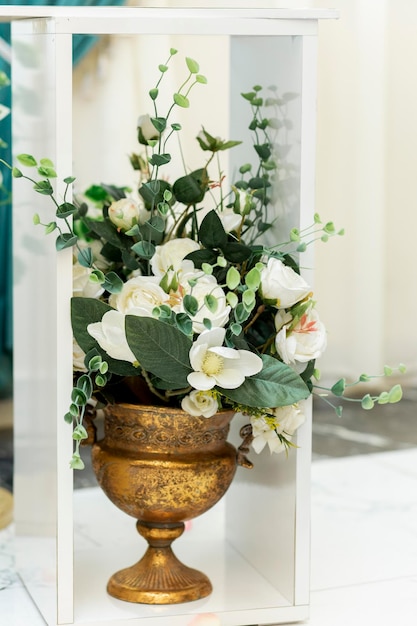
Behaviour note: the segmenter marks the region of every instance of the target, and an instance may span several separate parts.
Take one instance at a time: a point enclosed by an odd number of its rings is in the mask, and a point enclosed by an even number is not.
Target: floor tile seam
[[[335,591],[345,590],[363,587],[368,587],[385,583],[400,582],[411,581],[415,580],[417,584],[417,570],[415,574],[410,574],[399,576],[384,578],[353,583],[342,585],[337,585],[329,587],[311,588],[310,593],[311,594]]]

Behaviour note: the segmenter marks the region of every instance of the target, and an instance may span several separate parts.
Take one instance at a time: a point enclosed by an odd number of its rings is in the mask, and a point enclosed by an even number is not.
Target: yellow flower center
[[[206,375],[211,376],[219,374],[223,368],[224,362],[223,358],[219,355],[210,351],[207,351],[203,360],[202,366],[202,370]]]

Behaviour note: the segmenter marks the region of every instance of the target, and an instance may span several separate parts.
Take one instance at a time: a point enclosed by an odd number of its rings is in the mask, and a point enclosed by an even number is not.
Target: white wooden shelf
[[[131,520],[112,507],[98,489],[73,492],[72,477],[68,467],[72,444],[68,425],[63,420],[72,386],[72,339],[69,310],[72,283],[70,250],[56,254],[51,241],[32,227],[32,213],[45,211],[45,198],[35,196],[30,186],[18,181],[14,188],[15,340],[15,514],[20,573],[47,624],[162,626],[191,626],[193,619],[207,613],[215,615],[222,626],[284,623],[307,618],[309,597],[309,480],[311,440],[311,410],[307,402],[308,419],[297,435],[298,450],[277,459],[266,453],[255,458],[256,468],[250,472],[239,468],[237,477],[223,502],[193,524],[193,528],[173,548],[188,562],[211,576],[215,592],[206,600],[176,606],[152,607],[123,603],[106,596],[105,584],[110,574],[140,557],[143,546]],[[289,108],[295,149],[294,166],[299,172],[299,184],[288,208],[277,208],[283,229],[311,225],[314,208],[314,179],[317,21],[337,16],[330,10],[237,9],[199,9],[0,6],[0,20],[12,22],[13,71],[13,146],[15,154],[22,152],[52,158],[59,172],[76,174],[77,163],[73,163],[73,138],[78,130],[72,122],[72,34],[119,34],[146,37],[161,35],[201,36],[227,38],[229,54],[223,61],[230,71],[228,107],[230,138],[245,138],[241,93],[257,83],[278,84],[280,92],[293,91],[300,96]],[[231,169],[246,156],[240,147],[230,155]],[[312,267],[313,261],[308,252],[303,259],[303,266]],[[233,441],[237,440],[238,423],[234,423]]]

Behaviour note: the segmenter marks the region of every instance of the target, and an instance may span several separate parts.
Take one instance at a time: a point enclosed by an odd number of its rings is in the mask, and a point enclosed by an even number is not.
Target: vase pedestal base
[[[171,542],[184,532],[184,523],[170,524],[153,524],[138,522],[137,527],[139,532],[148,541],[149,546],[145,554],[138,563],[115,573],[110,579],[107,586],[107,590],[110,595],[118,599],[135,603],[152,604],[173,604],[197,600],[208,596],[212,591],[212,586],[207,576],[199,571],[188,567],[180,562],[171,549]]]

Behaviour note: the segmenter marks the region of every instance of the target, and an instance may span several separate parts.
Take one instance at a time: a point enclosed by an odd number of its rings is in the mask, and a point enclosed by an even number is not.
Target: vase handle
[[[237,464],[248,469],[253,469],[253,463],[247,458],[246,454],[249,453],[249,447],[253,439],[253,435],[252,428],[251,424],[247,424],[241,428],[239,432],[240,436],[243,440],[241,444],[237,449],[237,453],[236,460]]]

